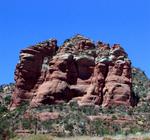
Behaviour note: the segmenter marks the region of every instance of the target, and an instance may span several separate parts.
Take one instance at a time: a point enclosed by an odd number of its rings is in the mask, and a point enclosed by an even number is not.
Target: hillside
[[[99,41],[96,43],[88,38],[80,35],[77,35],[69,39],[66,39],[62,45],[58,47],[56,39],[50,39],[24,49],[20,51],[20,60],[16,67],[15,74],[15,83],[0,86],[0,139],[6,139],[18,135],[41,134],[48,134],[59,137],[70,136],[80,136],[84,135],[91,136],[98,136],[122,134],[125,135],[140,133],[149,133],[150,127],[150,103],[150,81],[142,70],[134,67],[127,54],[120,44],[115,44],[112,46],[106,43]]]

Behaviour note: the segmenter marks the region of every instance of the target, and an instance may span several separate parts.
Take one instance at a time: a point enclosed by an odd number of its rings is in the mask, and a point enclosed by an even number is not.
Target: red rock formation
[[[13,93],[13,98],[12,103],[13,103],[12,107],[18,106],[22,101],[27,101],[32,98],[34,91],[36,91],[37,87],[44,81],[44,76],[46,72],[44,66],[44,62],[43,62],[45,58],[49,58],[49,59],[54,55],[55,55],[57,49],[57,41],[53,39],[52,40],[46,41],[42,43],[35,45],[37,46],[32,46],[26,49],[25,49],[20,52],[20,62],[17,64],[15,74],[15,82],[16,80],[14,95]]]
[[[78,35],[73,38],[66,40],[56,53],[57,47],[56,40],[52,40],[29,48],[21,51],[20,57],[20,61],[17,65],[15,74],[16,86],[12,102],[14,107],[18,105],[23,101],[29,101],[31,106],[38,106],[42,104],[51,104],[63,102],[68,102],[72,99],[76,99],[80,105],[89,104],[94,104],[99,105],[108,106],[112,104],[120,104],[131,105],[132,92],[131,91],[131,63],[126,54],[123,48],[121,48],[119,44],[115,44],[111,49],[108,44],[105,44],[100,42],[96,45],[90,40],[84,37]]]
[[[45,121],[54,120],[58,119],[60,116],[61,115],[57,112],[42,112],[37,114],[37,119],[41,121]]]
[[[35,119],[42,121],[56,120],[56,119],[60,118],[60,114],[57,112],[47,112],[49,111],[37,113],[33,112],[35,113],[33,114],[34,113],[29,110],[28,110],[24,113],[23,117],[26,119],[32,119],[30,118]]]

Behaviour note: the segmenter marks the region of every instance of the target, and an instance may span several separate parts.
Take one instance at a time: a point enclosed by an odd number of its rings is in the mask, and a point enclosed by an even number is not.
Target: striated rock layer
[[[16,84],[15,89],[12,100],[12,107],[15,107],[21,104],[22,102],[27,101],[34,107],[44,104],[52,104],[64,102],[68,102],[73,99],[78,101],[79,105],[85,105],[90,104],[101,105],[105,107],[114,104],[123,104],[128,106],[132,105],[133,106],[135,105],[133,92],[131,90],[132,86],[131,75],[131,63],[125,51],[119,44],[114,44],[111,48],[108,43],[107,45],[99,41],[96,44],[89,39],[84,37],[80,35],[78,35],[70,39],[67,39],[62,46],[58,48],[56,39],[49,40],[44,42],[28,48],[21,51],[20,56],[20,62],[16,65],[15,78]]]

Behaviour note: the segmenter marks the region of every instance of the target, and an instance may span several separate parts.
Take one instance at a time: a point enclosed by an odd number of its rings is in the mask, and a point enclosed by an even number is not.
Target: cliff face
[[[70,39],[67,39],[62,46],[58,48],[56,40],[52,39],[28,48],[21,51],[20,56],[20,62],[16,65],[15,78],[16,84],[14,93],[12,99],[12,107],[15,107],[19,105],[24,101],[28,101],[31,106],[38,106],[42,104],[53,104],[63,102],[68,102],[73,99],[77,100],[80,105],[93,104],[105,106],[109,106],[113,104],[123,104],[128,106],[136,104],[132,90],[131,69],[131,63],[125,51],[119,44],[115,44],[111,47],[107,44],[100,42],[95,44],[90,40],[82,36],[78,35]]]

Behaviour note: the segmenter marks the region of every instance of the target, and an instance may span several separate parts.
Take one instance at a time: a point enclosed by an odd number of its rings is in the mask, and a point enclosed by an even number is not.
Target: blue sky
[[[133,65],[142,69],[150,78],[150,0],[0,0],[0,84],[5,83],[13,82],[15,66],[18,61],[19,55],[19,51],[23,48],[36,43],[53,37],[58,39],[60,45],[65,39],[70,37],[78,33],[80,33],[96,41],[99,40],[112,44],[115,43],[120,43],[125,49],[129,55]]]

